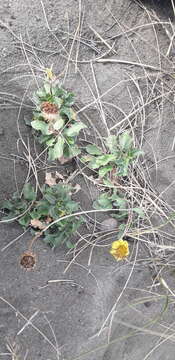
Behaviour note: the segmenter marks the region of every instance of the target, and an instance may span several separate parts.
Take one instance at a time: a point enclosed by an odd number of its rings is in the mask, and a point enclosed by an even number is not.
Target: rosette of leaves
[[[105,180],[110,180],[112,174],[117,176],[124,177],[128,175],[128,171],[129,167],[136,158],[143,153],[141,150],[135,148],[133,144],[133,140],[128,131],[125,131],[124,133],[118,136],[118,137],[114,135],[110,135],[106,140],[106,144],[107,152],[105,153],[98,147],[95,145],[90,145],[86,146],[86,151],[89,155],[86,155],[81,158],[83,162],[87,163],[90,168],[98,171],[99,177],[103,179],[105,184]]]
[[[72,92],[68,92],[62,88],[47,80],[42,88],[41,88],[34,94],[33,98],[36,108],[33,114],[33,120],[30,124],[38,133],[38,140],[48,148],[48,159],[51,161],[57,159],[66,160],[75,157],[81,152],[76,142],[77,137],[81,129],[85,128],[87,126],[76,119],[76,114],[71,106],[74,104],[74,95]]]
[[[48,243],[51,247],[55,247],[64,243],[65,243],[68,248],[72,248],[71,237],[83,222],[83,217],[78,218],[74,216],[68,217],[52,225],[46,231],[42,231],[49,225],[51,225],[54,220],[58,220],[67,215],[71,215],[79,209],[79,204],[71,199],[72,186],[65,184],[59,184],[51,186],[44,185],[42,189],[42,199],[37,200],[35,190],[30,184],[26,184],[24,187],[21,198],[16,192],[13,196],[11,200],[6,200],[1,203],[1,209],[3,209],[5,215],[2,220],[17,218],[18,223],[25,229],[30,226],[33,236],[38,231],[42,232],[44,242]]]

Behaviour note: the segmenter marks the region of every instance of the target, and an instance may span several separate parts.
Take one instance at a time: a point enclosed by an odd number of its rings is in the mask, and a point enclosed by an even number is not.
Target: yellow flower
[[[54,75],[52,71],[52,66],[51,68],[47,68],[46,67],[45,72],[47,76],[48,81],[49,80],[52,80],[54,77]]]
[[[116,241],[115,241],[112,243],[110,251],[109,251],[111,255],[113,255],[116,260],[121,260],[129,255],[129,247],[128,242],[121,239]]]

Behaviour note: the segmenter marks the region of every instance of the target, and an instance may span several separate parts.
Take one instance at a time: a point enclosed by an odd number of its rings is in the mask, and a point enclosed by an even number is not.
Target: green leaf
[[[54,97],[54,104],[55,104],[60,108],[61,107],[63,103],[63,99],[62,99],[59,97]]]
[[[36,199],[36,194],[34,190],[34,189],[31,184],[27,183],[29,184],[25,184],[23,188],[23,195],[26,200],[33,201]]]
[[[22,226],[26,227],[29,226],[31,219],[30,215],[28,214],[26,214],[23,216],[19,219],[18,218],[18,223]]]
[[[94,158],[94,157],[90,155],[86,155],[81,157],[81,161],[85,163],[88,162],[92,161]]]
[[[119,231],[117,237],[119,239],[121,239],[122,238],[126,228],[126,224],[124,223],[123,223],[119,225]],[[114,216],[112,215],[111,215],[112,217]]]
[[[48,124],[43,121],[39,120],[35,120],[31,122],[31,126],[36,130],[41,131],[42,134],[44,135],[48,135],[50,134],[49,129],[49,124]]]
[[[63,153],[65,141],[63,137],[61,136],[59,136],[56,143],[53,148],[51,148],[49,149],[48,158],[51,161],[57,159],[58,159],[63,156]]]
[[[74,104],[75,100],[75,98],[74,93],[71,92],[67,94],[64,98],[64,105],[67,106],[72,106]]]
[[[56,86],[54,87],[52,87],[52,92],[55,96],[60,97],[62,97],[66,95],[66,91],[63,89]]]
[[[89,154],[94,155],[102,155],[102,153],[101,149],[100,149],[95,145],[88,145],[87,147],[86,145],[86,150]]]
[[[46,145],[50,147],[54,145],[56,139],[54,138],[56,137],[52,137],[52,138],[46,141]]]
[[[46,95],[46,93],[44,89],[39,89],[36,93],[37,96],[40,97],[45,97]]]
[[[106,144],[108,148],[112,153],[116,151],[117,147],[117,137],[114,135],[110,135],[106,140]]]
[[[72,249],[75,248],[75,244],[71,244],[73,243],[69,240],[67,240],[66,243],[66,245],[68,249]]]
[[[51,92],[51,87],[50,83],[46,82],[44,85],[44,87],[46,94],[50,94]]]
[[[126,199],[122,197],[115,193],[113,193],[111,197],[111,200],[115,202],[112,204],[116,206],[120,209],[126,209],[127,205],[127,203]]]
[[[58,121],[57,119],[56,121],[53,125],[54,130],[59,130],[63,127],[65,122],[64,122],[63,118],[59,117]]]
[[[128,215],[128,212],[124,211],[119,210],[121,211],[117,214],[112,214],[111,216],[119,220],[125,219]]]
[[[1,202],[0,205],[0,209],[2,209],[13,210],[14,206],[13,202],[9,200],[5,200]]]
[[[115,161],[116,157],[114,154],[105,154],[107,155],[98,156],[98,157],[93,160],[95,161],[91,164],[91,168],[94,169],[99,168],[99,167],[107,165],[110,162]]]
[[[105,179],[103,179],[103,184],[110,188],[114,188],[114,184],[108,179],[103,178]]]
[[[48,234],[43,238],[44,242],[49,244],[51,247],[55,247],[61,245],[61,244],[63,241],[65,237],[65,236],[64,232],[60,232],[59,234]]]
[[[56,199],[53,195],[49,194],[45,194],[44,197],[49,203],[53,205],[54,203],[55,205]]]
[[[60,111],[60,115],[65,116],[67,117],[69,121],[72,120],[72,110],[70,108],[66,107],[62,107]]]
[[[121,176],[127,176],[128,174],[128,169],[130,161],[131,160],[127,157],[126,157],[124,158],[123,158],[118,161],[116,161],[116,163],[118,166],[118,174],[116,175]]]
[[[65,134],[68,136],[73,137],[78,135],[81,129],[87,128],[87,126],[81,122],[78,122],[76,123],[65,130]]]
[[[40,142],[38,143],[43,144],[47,143],[47,141],[51,139],[52,137],[53,139],[53,135],[45,135],[39,134],[39,136],[36,136],[36,139]]]
[[[107,173],[113,169],[113,166],[111,165],[107,165],[109,166],[103,167],[99,170],[99,175],[100,177],[104,177]]]
[[[65,139],[66,137],[66,141],[68,145],[72,145],[75,144],[75,138],[66,136]]]
[[[138,214],[141,218],[144,218],[145,216],[145,214],[142,208],[136,208],[138,207],[131,209]]]
[[[27,117],[29,116],[24,116],[24,121],[27,126],[31,126],[31,120],[32,122],[31,118]]]
[[[133,144],[133,140],[131,136],[130,136],[128,131],[125,131],[124,133],[119,136],[119,143],[121,150],[129,150],[132,144]]]
[[[96,209],[112,209],[113,207],[112,202],[108,194],[104,193],[106,194],[99,195],[101,196],[93,203],[93,207]]]
[[[144,155],[144,151],[143,151],[139,149],[133,149],[132,153],[132,157],[133,159],[137,157],[137,156]]]
[[[80,154],[81,153],[81,149],[77,147],[79,146],[75,145],[73,146],[69,146],[69,157],[74,157]]]
[[[34,93],[32,97],[33,102],[37,105],[40,103],[40,100],[38,96],[37,97],[37,93]]]

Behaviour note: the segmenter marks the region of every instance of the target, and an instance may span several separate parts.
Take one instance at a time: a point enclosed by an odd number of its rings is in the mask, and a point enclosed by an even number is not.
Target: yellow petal
[[[121,239],[116,241],[115,241],[112,243],[110,251],[109,251],[112,256],[114,256],[115,259],[120,260],[121,260],[129,255],[129,246],[127,241]]]

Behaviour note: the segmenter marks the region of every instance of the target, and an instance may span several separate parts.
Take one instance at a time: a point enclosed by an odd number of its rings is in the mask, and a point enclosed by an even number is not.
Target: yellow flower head
[[[121,260],[129,255],[129,247],[128,242],[121,239],[116,241],[115,241],[112,243],[110,251],[109,251],[111,255],[113,255],[116,260]]]
[[[52,66],[51,68],[47,68],[46,67],[45,72],[47,76],[48,81],[49,80],[53,80],[54,76],[54,75],[52,71]]]

